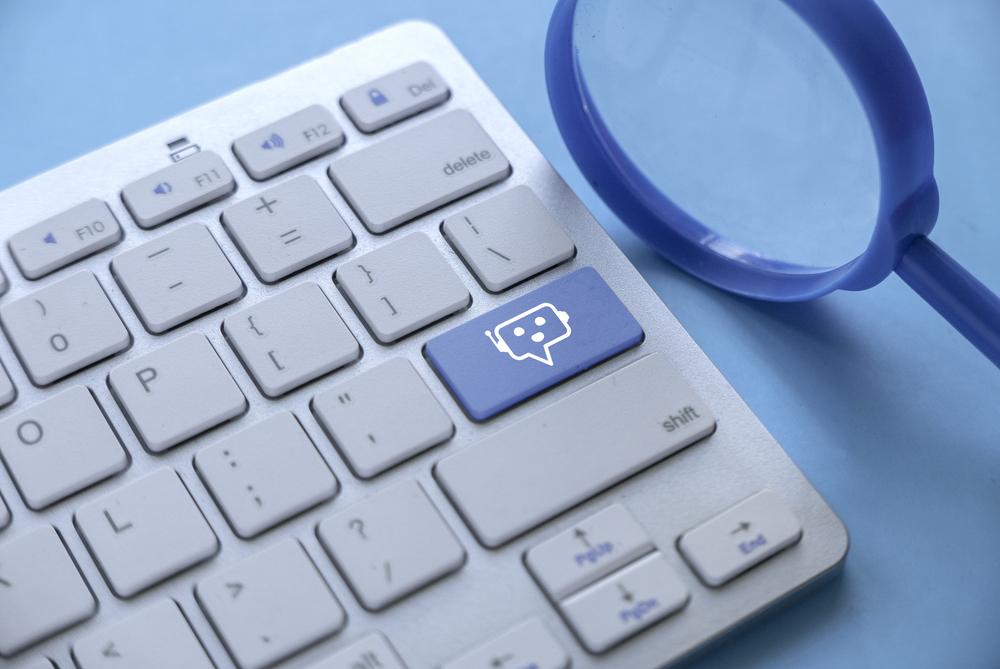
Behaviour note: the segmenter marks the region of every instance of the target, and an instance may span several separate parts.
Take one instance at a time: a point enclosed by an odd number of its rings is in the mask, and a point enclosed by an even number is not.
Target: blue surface
[[[643,329],[616,295],[593,268],[584,267],[458,326],[430,340],[423,349],[428,360],[472,419],[485,420],[546,389],[640,343],[643,338]]]
[[[680,320],[837,511],[851,531],[852,547],[842,576],[721,643],[691,663],[696,669],[949,667],[992,668],[1000,664],[997,606],[1000,601],[1000,373],[896,277],[865,293],[836,293],[808,304],[763,304],[725,294],[673,269],[626,231],[586,185],[563,147],[545,98],[542,56],[550,3],[533,0],[468,3],[405,0],[364,4],[301,0],[291,3],[132,1],[92,3],[6,0],[0,4],[0,151],[0,187],[7,186],[226,92],[320,54],[345,41],[401,18],[422,17],[440,24],[641,270]],[[934,238],[993,290],[1000,288],[1000,9],[996,0],[883,0],[882,5],[905,43],[924,82],[935,126],[936,176],[941,192],[941,211]]]

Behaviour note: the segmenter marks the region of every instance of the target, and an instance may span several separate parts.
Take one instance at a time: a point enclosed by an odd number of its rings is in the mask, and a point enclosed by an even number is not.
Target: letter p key
[[[154,367],[148,367],[139,370],[135,375],[147,394],[151,392],[150,387],[151,382],[157,378],[158,374]]]

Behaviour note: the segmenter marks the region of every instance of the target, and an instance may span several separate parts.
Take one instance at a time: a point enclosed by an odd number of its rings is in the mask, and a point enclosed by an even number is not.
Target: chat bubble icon
[[[571,336],[572,330],[569,324],[570,317],[568,313],[557,308],[549,302],[543,302],[497,325],[484,333],[499,352],[505,353],[517,361],[532,359],[549,366],[554,365],[550,348]]]

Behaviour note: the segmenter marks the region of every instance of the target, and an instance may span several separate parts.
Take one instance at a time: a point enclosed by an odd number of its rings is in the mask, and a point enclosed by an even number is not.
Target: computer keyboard
[[[18,668],[140,669],[306,667],[313,669],[659,667],[678,660],[840,566],[848,548],[845,528],[442,33],[429,24],[404,22],[149,129],[0,193],[9,257],[0,289],[0,460],[0,665]]]

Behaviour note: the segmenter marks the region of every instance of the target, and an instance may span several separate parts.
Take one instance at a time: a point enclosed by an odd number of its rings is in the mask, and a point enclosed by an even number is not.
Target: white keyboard
[[[676,661],[840,566],[848,546],[840,521],[640,277],[443,34],[428,24],[406,22],[191,111],[0,193],[3,233],[9,248],[0,301],[0,667],[135,669],[306,667],[315,669],[657,667]]]

